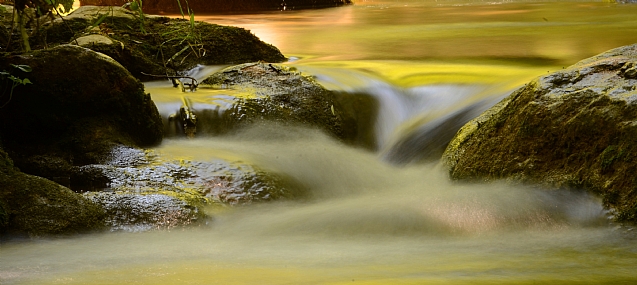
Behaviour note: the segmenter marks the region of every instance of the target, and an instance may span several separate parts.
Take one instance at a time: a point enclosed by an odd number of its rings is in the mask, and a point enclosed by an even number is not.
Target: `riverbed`
[[[465,183],[450,181],[436,159],[421,159],[422,141],[397,147],[397,143],[429,130],[431,125],[459,111],[485,108],[530,80],[609,49],[637,42],[637,5],[582,1],[358,1],[354,5],[330,9],[223,15],[197,15],[196,20],[243,27],[280,49],[291,60],[285,64],[312,75],[328,89],[340,92],[369,94],[381,103],[375,123],[374,149],[344,143],[316,129],[263,123],[223,135],[201,135],[194,139],[170,137],[153,150],[164,159],[204,160],[230,156],[275,173],[282,173],[304,185],[311,197],[300,201],[281,201],[231,208],[209,208],[212,219],[195,228],[136,233],[110,232],[67,237],[12,241],[0,244],[0,284],[606,284],[631,284],[637,282],[637,238],[631,226],[612,223],[612,211],[603,208],[599,198],[578,190],[560,191],[503,182]],[[145,86],[164,115],[176,111],[184,94],[166,82],[151,82]],[[202,89],[189,95],[195,108],[226,91]],[[193,70],[193,76],[204,77],[223,66]],[[454,133],[459,124],[436,134],[443,137]],[[445,144],[435,140],[426,140],[432,144]]]

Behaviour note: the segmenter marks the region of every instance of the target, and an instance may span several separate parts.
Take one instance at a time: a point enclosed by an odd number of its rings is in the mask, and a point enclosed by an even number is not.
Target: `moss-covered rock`
[[[286,59],[277,48],[261,41],[249,31],[241,28],[196,22],[192,26],[189,20],[144,15],[144,21],[134,12],[118,7],[83,6],[66,17],[64,22],[58,19],[40,29],[39,37],[34,37],[34,47],[43,47],[44,43],[36,41],[40,38],[46,39],[49,46],[61,43],[81,44],[83,46],[108,55],[123,65],[136,77],[143,80],[153,80],[157,79],[141,74],[173,74],[193,68],[198,64],[209,65],[234,64],[257,61],[280,62]],[[99,35],[102,41],[87,42],[86,36]],[[104,39],[111,39],[114,44],[108,44]]]
[[[104,215],[102,208],[89,200],[56,183],[40,177],[25,174],[18,171],[11,165],[11,161],[4,151],[0,150],[0,232],[25,233],[32,236],[75,233],[102,228]]]
[[[144,92],[144,86],[117,62],[102,54],[78,46],[64,45],[52,49],[36,51],[32,53],[9,56],[0,58],[0,69],[8,70],[14,75],[20,78],[27,78],[33,83],[17,86],[12,93],[6,91],[0,98],[5,105],[0,111],[0,133],[3,139],[5,149],[10,153],[16,165],[25,171],[39,165],[50,165],[61,171],[67,166],[97,163],[116,144],[148,146],[159,143],[163,135],[163,123],[155,105],[148,94]],[[24,72],[12,66],[29,65],[33,72]],[[42,172],[28,172],[38,175],[53,175]],[[6,80],[2,82],[3,88],[12,83]]]
[[[6,206],[5,211],[9,214],[8,229],[27,233],[31,235],[64,234],[81,232],[89,230],[102,228],[104,213],[102,208],[65,187],[46,179],[18,172],[0,173],[0,186],[2,190],[0,196]]]
[[[563,70],[538,78],[515,92],[479,117],[470,122],[459,131],[442,156],[452,178],[488,180],[503,178],[558,187],[587,189],[602,196],[606,206],[616,210],[616,218],[621,221],[637,221],[637,180],[634,174],[637,169],[637,56],[637,44],[615,49],[585,60]]]
[[[342,124],[343,114],[334,94],[317,83],[312,77],[304,75],[292,68],[280,65],[259,62],[233,66],[222,70],[210,76],[202,82],[202,86],[232,90],[219,98],[213,98],[209,105],[215,105],[207,110],[196,110],[199,118],[197,128],[207,133],[223,132],[244,124],[253,123],[259,120],[268,120],[284,124],[299,123],[320,128],[337,137],[341,138],[345,136]],[[219,128],[208,132],[206,128]]]
[[[280,0],[237,0],[233,1],[215,0],[190,0],[188,3],[190,8],[197,13],[221,13],[236,12],[259,11],[286,10],[291,10],[317,8],[334,7],[351,4],[351,0],[288,0],[284,1]],[[144,2],[144,11],[154,13],[162,13],[177,14],[181,12],[177,2],[173,0],[160,0],[156,1]],[[80,0],[81,5],[97,5],[120,6],[125,4],[127,0]],[[181,8],[186,10],[186,5]]]

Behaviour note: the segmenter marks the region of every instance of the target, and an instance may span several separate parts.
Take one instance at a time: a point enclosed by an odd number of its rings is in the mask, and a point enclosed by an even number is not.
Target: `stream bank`
[[[140,79],[158,79],[143,74],[176,74],[200,64],[226,64],[256,61],[280,62],[286,59],[278,49],[261,41],[247,30],[196,22],[193,26],[186,20],[137,14],[119,7],[97,7],[85,6],[60,20],[40,19],[29,23],[33,53],[12,52],[0,58],[0,68],[15,78],[30,80],[23,85],[11,87],[12,81],[3,79],[3,87],[0,132],[2,147],[8,154],[2,170],[4,186],[0,194],[0,232],[15,235],[26,234],[30,236],[72,233],[104,229],[131,231],[171,228],[205,223],[208,218],[202,207],[215,204],[241,204],[293,195],[285,190],[283,179],[231,160],[212,164],[190,164],[172,169],[173,161],[157,163],[141,148],[159,144],[163,139],[164,125],[150,94],[146,93]],[[202,171],[209,177],[216,177],[220,181],[192,180]],[[17,36],[4,34],[3,42],[14,36],[14,45],[4,49],[19,49]],[[166,184],[156,180],[157,175],[165,176]],[[136,166],[140,169],[137,175],[131,174]],[[4,14],[5,25],[10,14]],[[33,192],[33,187],[40,188],[40,192]],[[37,208],[40,203],[47,211]]]
[[[178,1],[172,0],[157,0],[159,1],[145,2],[143,7],[145,12],[149,13],[170,14],[179,14],[181,10],[185,11],[189,8],[197,13],[232,13],[266,11],[274,11],[293,10],[337,7],[353,3],[349,0],[237,0],[233,1],[213,0],[194,0],[188,1],[186,6],[182,3],[181,9]],[[124,0],[79,0],[82,6],[88,5],[109,6],[122,6],[128,2]]]

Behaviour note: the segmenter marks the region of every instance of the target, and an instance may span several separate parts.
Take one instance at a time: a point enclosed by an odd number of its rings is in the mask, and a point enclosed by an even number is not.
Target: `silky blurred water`
[[[472,1],[358,1],[352,6],[331,9],[240,15],[197,15],[198,20],[245,27],[292,59],[287,64],[313,75],[327,88],[341,92],[369,94],[381,102],[375,129],[379,150],[372,151],[343,143],[313,128],[262,123],[220,136],[203,135],[193,139],[169,138],[154,150],[162,158],[201,161],[230,157],[291,178],[304,187],[309,195],[301,201],[283,201],[232,208],[209,208],[212,219],[200,227],[179,230],[141,233],[105,233],[48,239],[10,241],[0,244],[0,284],[632,284],[637,282],[637,238],[630,227],[611,223],[598,198],[581,191],[560,191],[496,182],[475,184],[451,182],[436,161],[407,163],[397,167],[386,155],[413,151],[416,156],[420,146],[432,140],[423,140],[395,150],[395,143],[431,129],[424,127],[485,100],[497,100],[531,79],[606,50],[637,41],[637,6],[602,2]],[[232,90],[204,90],[186,94],[170,87],[170,82],[153,82],[145,85],[165,117],[179,108],[182,95],[191,99],[195,109],[223,101],[231,95]],[[191,74],[200,78],[222,67],[207,67]]]

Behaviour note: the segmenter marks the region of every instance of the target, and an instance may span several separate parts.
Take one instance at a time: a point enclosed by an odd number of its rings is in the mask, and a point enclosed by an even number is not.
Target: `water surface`
[[[424,140],[415,134],[431,134],[431,127],[442,118],[474,106],[476,102],[493,102],[534,78],[606,50],[637,41],[637,6],[598,2],[478,1],[357,1],[356,5],[333,9],[241,15],[197,15],[198,20],[244,27],[282,50],[291,60],[288,64],[313,75],[329,89],[368,94],[381,102],[375,129],[378,149],[373,151],[345,144],[316,130],[298,126],[285,127],[264,123],[222,136],[203,135],[193,140],[170,138],[154,150],[164,159],[208,160],[229,156],[295,179],[311,192],[307,199],[210,210],[212,218],[207,224],[193,229],[140,233],[106,233],[60,238],[0,243],[0,284],[537,284],[630,284],[636,282],[637,240],[630,227],[613,224],[598,198],[581,191],[557,191],[503,183],[470,184],[451,182],[435,162],[408,161],[397,166],[391,155],[408,153],[407,158],[420,154],[424,143],[441,144],[435,140]],[[183,95],[192,99],[195,109],[222,103],[231,91],[203,90],[193,93],[181,93],[166,82],[147,83],[147,88],[165,116],[178,109]],[[460,126],[453,125],[435,134],[444,137]],[[211,67],[194,74],[201,77],[221,67]],[[415,137],[414,143],[396,145]]]

